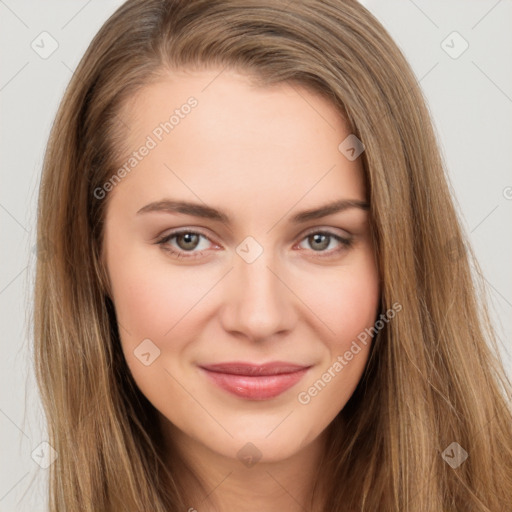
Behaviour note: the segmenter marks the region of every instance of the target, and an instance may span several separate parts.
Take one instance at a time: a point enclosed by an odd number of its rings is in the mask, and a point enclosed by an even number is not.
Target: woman
[[[500,362],[485,307],[478,302],[470,267],[471,256],[450,197],[441,159],[425,103],[410,67],[383,27],[357,1],[213,1],[129,0],[103,25],[79,65],[62,102],[48,145],[39,198],[38,238],[52,241],[53,254],[37,264],[35,336],[38,380],[48,419],[50,442],[58,454],[50,476],[50,510],[129,511],[211,510],[368,511],[512,510],[512,459],[511,388]]]

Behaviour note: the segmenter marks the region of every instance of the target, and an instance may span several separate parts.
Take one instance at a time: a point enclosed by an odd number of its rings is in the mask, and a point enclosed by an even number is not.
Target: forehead
[[[339,111],[323,97],[295,84],[282,83],[266,87],[254,85],[248,77],[229,70],[175,71],[164,79],[143,88],[123,105],[120,115],[125,125],[124,144],[127,150],[119,166],[132,160],[128,175],[112,190],[113,195],[137,193],[137,197],[148,202],[162,198],[165,194],[203,200],[208,203],[232,205],[234,210],[257,201],[261,209],[278,200],[290,205],[304,196],[303,208],[319,199],[365,198],[361,160],[349,161],[337,147],[350,134]],[[144,146],[149,147],[142,158],[132,155]]]

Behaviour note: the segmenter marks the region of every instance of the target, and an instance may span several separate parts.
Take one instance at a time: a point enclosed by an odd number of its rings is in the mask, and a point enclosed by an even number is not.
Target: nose
[[[252,262],[248,263],[237,256],[234,262],[234,268],[231,272],[224,293],[221,320],[223,328],[231,334],[254,341],[262,342],[291,330],[296,320],[296,310],[294,306],[295,296],[286,283],[286,277],[274,259],[265,250],[262,255]]]

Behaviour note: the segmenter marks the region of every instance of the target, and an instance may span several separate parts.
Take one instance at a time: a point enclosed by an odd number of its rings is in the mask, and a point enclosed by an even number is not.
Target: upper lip
[[[250,376],[256,376],[275,375],[293,373],[310,367],[311,366],[278,361],[277,361],[263,364],[258,364],[242,362],[229,362],[206,365],[201,365],[200,367],[209,371],[220,373]]]

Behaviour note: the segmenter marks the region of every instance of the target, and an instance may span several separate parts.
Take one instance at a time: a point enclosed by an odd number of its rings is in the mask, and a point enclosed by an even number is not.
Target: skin
[[[305,506],[325,448],[326,429],[349,399],[362,376],[370,347],[370,342],[307,404],[299,403],[297,395],[310,387],[351,345],[359,333],[375,324],[379,298],[378,276],[367,211],[354,207],[297,225],[288,222],[293,215],[339,199],[366,200],[361,159],[349,161],[337,148],[350,133],[336,109],[323,98],[297,85],[283,84],[263,88],[252,85],[248,78],[231,70],[178,71],[160,82],[145,87],[124,106],[121,116],[128,127],[125,142],[131,153],[142,145],[153,130],[192,95],[199,104],[109,192],[103,251],[120,329],[124,357],[140,390],[159,412],[166,440],[176,446],[212,493],[206,498],[188,482],[189,507],[200,510],[299,511]],[[230,394],[208,381],[197,365],[228,361],[264,362],[283,361],[313,365],[299,383],[277,397],[266,400],[247,400]],[[166,198],[192,201],[226,211],[233,224],[173,212],[136,213],[147,204]],[[154,241],[179,227],[199,231],[206,236],[187,240],[180,236],[166,243],[186,255],[203,251],[196,259],[173,256]],[[146,367],[133,353],[145,338],[160,350],[159,357]],[[237,253],[237,247],[250,235],[264,252],[250,264]],[[250,468],[236,454],[249,442],[258,448],[262,458]],[[333,237],[316,242],[307,236],[325,230],[353,240],[347,248]]]

